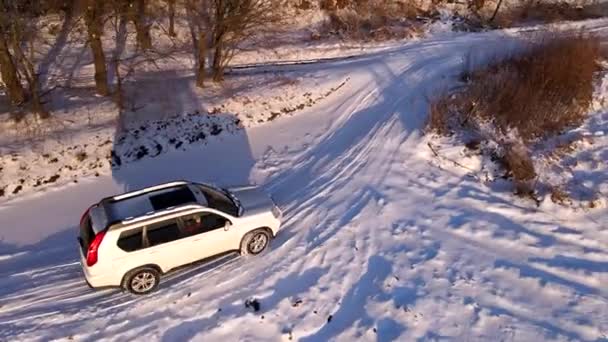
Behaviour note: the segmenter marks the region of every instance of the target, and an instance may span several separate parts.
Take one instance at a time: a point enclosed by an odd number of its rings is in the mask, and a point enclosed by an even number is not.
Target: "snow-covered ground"
[[[463,67],[469,51],[479,51],[480,62],[518,42],[509,31],[478,34],[461,34],[446,38],[439,37],[360,57],[299,66],[274,67],[286,73],[306,72],[308,78],[323,78],[327,84],[345,84],[332,96],[298,113],[211,139],[206,145],[146,158],[101,175],[81,178],[78,184],[53,187],[48,191],[26,194],[0,205],[0,340],[83,340],[242,341],[263,340],[342,341],[365,340],[503,340],[526,341],[553,340],[607,340],[608,332],[608,207],[575,211],[548,202],[538,208],[479,181],[462,168],[447,164],[439,167],[423,133],[429,96],[449,88]],[[192,268],[171,277],[152,295],[137,298],[117,291],[92,292],[84,285],[77,259],[76,236],[78,219],[87,206],[104,196],[168,180],[181,178],[225,184],[260,183],[279,203],[285,213],[284,228],[265,255],[255,258],[234,258]],[[594,173],[601,184],[606,182],[608,151],[608,114],[599,111],[593,115],[594,152],[600,161],[579,171]],[[245,300],[256,298],[261,306],[257,313],[244,306]],[[602,20],[592,25],[597,33],[608,32],[608,24]]]
[[[362,54],[382,53],[400,47],[403,41],[374,42],[346,42],[335,36],[313,41],[310,34],[327,16],[317,9],[299,13],[289,25],[280,26],[265,39],[254,39],[244,46],[231,62],[225,81],[220,85],[209,81],[203,90],[195,86],[194,63],[186,24],[178,25],[177,37],[169,40],[156,24],[152,29],[156,48],[163,53],[171,56],[140,65],[125,83],[125,109],[121,115],[110,97],[96,97],[93,88],[93,65],[86,46],[86,31],[61,27],[61,33],[48,34],[48,23],[58,26],[63,22],[60,16],[49,16],[40,25],[43,32],[38,54],[40,69],[46,71],[46,84],[51,90],[46,106],[52,113],[51,119],[40,122],[27,115],[22,123],[11,120],[7,104],[0,104],[0,202],[28,194],[78,181],[83,177],[110,174],[112,169],[130,162],[176,150],[182,150],[206,144],[221,132],[233,132],[241,128],[250,128],[287,115],[292,116],[333,96],[349,81],[348,77],[340,79],[319,73],[311,74],[309,68],[298,68],[299,64],[317,63],[321,61],[346,60]],[[124,59],[135,51],[135,46],[127,39],[122,47],[112,29],[107,26],[103,42],[107,51],[122,50]],[[449,31],[449,24],[441,31],[434,22],[427,28],[435,33]],[[126,73],[129,67],[123,64],[122,72]],[[284,66],[278,72],[276,65]]]

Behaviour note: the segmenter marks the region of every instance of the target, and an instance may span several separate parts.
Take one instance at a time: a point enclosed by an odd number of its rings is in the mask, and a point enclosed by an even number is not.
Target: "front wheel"
[[[262,229],[258,229],[247,234],[244,237],[241,244],[241,255],[257,255],[261,253],[269,247],[270,241],[270,235],[267,231]]]
[[[151,267],[143,267],[130,271],[125,277],[123,283],[123,287],[132,293],[138,295],[148,294],[157,288],[159,284],[160,279],[160,275],[158,271]]]

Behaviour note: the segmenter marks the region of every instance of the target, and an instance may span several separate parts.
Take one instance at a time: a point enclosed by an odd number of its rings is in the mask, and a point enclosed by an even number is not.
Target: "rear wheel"
[[[155,268],[151,267],[143,267],[130,271],[125,277],[123,283],[123,287],[132,293],[137,295],[141,295],[149,293],[155,290],[158,286],[160,279],[160,273]]]
[[[270,235],[265,229],[259,229],[246,234],[242,241],[241,246],[241,255],[257,255],[261,253],[268,248],[270,241]]]

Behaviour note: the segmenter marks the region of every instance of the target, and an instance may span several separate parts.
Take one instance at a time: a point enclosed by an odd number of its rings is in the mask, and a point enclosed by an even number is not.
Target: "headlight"
[[[274,204],[272,208],[272,213],[275,218],[280,218],[282,215],[282,213],[279,207],[275,204]]]

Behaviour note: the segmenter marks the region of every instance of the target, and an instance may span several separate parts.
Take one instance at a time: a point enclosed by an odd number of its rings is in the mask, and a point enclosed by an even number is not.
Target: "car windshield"
[[[238,216],[239,211],[238,207],[235,203],[226,193],[219,189],[204,185],[198,185],[204,195],[209,207],[226,213],[233,216]]]

